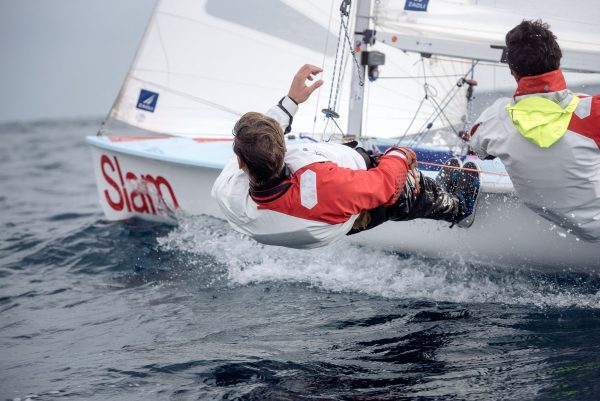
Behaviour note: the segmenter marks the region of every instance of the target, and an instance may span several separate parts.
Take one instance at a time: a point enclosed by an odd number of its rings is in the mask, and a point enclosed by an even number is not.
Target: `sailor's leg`
[[[395,204],[387,208],[387,216],[389,220],[398,221],[412,220],[418,218],[441,220],[451,222],[455,221],[461,210],[462,206],[458,197],[446,191],[432,179],[423,175],[418,169],[419,189],[415,184],[413,176],[409,174],[405,187],[405,192]]]
[[[382,206],[377,208],[362,212],[355,222],[351,230],[346,235],[350,235],[373,228],[385,222],[389,219],[388,216],[387,208]]]
[[[347,235],[350,235],[373,228],[389,220],[394,221],[405,221],[420,218],[440,220],[451,222],[455,222],[461,211],[462,206],[460,200],[454,195],[446,191],[434,180],[425,176],[418,170],[417,176],[419,180],[419,185],[417,186],[413,174],[408,175],[404,188],[404,192],[393,206],[385,207],[379,207],[362,213],[356,221],[352,229]]]
[[[388,207],[380,207],[363,212],[356,221],[351,231],[346,234],[350,235],[373,228],[387,221],[405,221],[419,218],[441,220],[449,222],[457,222],[463,207],[459,198],[453,194],[445,191],[436,181],[423,175],[420,171],[416,170],[419,182],[417,186],[413,174],[409,174],[405,183],[404,192],[395,204]]]

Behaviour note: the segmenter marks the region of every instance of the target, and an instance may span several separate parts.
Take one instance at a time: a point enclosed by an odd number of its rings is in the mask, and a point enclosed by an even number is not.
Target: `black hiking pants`
[[[393,205],[386,207],[382,206],[362,213],[355,223],[352,230],[346,234],[350,235],[373,228],[387,221],[405,221],[419,218],[439,220],[450,222],[454,222],[461,211],[462,206],[460,200],[454,195],[445,191],[432,179],[423,175],[418,169],[418,178],[421,190],[417,193],[414,176],[409,173],[404,188],[404,192]]]

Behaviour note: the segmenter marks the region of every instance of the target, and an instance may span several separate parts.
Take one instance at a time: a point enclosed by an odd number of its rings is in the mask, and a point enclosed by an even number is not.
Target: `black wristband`
[[[285,98],[285,96],[280,99],[277,105],[289,118],[289,122],[287,127],[284,132],[284,134],[288,134],[291,130],[292,123],[293,121],[293,117],[289,111],[283,106],[283,102]],[[288,96],[293,102],[297,104],[293,99]]]

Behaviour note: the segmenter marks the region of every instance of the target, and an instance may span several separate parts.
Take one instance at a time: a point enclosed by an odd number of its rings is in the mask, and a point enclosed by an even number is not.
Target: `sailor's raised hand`
[[[323,80],[318,80],[309,85],[306,84],[306,81],[313,81],[316,75],[323,71],[321,68],[310,64],[303,65],[294,77],[287,96],[289,97],[298,104],[305,102],[315,90],[319,88],[323,84]]]

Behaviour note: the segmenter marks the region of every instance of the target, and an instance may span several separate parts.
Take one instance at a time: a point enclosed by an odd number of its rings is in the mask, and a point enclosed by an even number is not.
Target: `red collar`
[[[558,69],[553,71],[539,75],[523,77],[519,79],[517,88],[515,92],[514,97],[525,95],[540,93],[557,92],[566,89],[566,83],[561,70]]]

